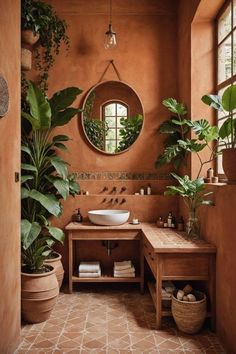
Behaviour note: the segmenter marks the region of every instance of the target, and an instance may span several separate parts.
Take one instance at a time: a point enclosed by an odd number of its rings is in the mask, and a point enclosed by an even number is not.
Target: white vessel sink
[[[88,214],[89,220],[94,224],[108,226],[120,225],[126,222],[130,216],[130,212],[127,210],[92,210],[88,212]]]

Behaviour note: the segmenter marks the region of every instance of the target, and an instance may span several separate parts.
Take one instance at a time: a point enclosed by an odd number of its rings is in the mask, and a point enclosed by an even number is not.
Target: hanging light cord
[[[112,24],[112,0],[110,0],[110,24]]]

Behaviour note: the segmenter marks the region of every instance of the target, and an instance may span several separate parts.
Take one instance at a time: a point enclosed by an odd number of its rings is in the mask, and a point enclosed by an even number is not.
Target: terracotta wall
[[[191,111],[193,120],[202,117],[207,118],[209,121],[214,122],[214,114],[210,108],[202,104],[200,99],[203,94],[213,92],[215,75],[214,58],[214,18],[223,1],[202,0],[198,6],[197,1],[190,1],[180,0],[179,45],[180,52],[179,61],[179,83],[183,82],[183,87],[179,86],[180,97],[187,103]],[[234,217],[234,212],[236,205],[236,190],[235,186],[217,186],[207,187],[214,191],[214,195],[215,207],[202,207],[200,213],[202,233],[206,239],[216,245],[217,249],[216,276],[216,300],[217,322],[217,333],[224,345],[228,353],[236,353],[236,348],[235,336],[236,334],[236,308],[234,300],[234,295],[236,291],[235,276],[235,271],[236,267],[235,260],[236,244],[234,238],[235,234]],[[196,176],[197,164],[195,158],[191,158],[187,171],[192,177]],[[188,63],[185,67],[181,68],[181,58],[186,55]],[[180,200],[180,213],[186,214],[186,210]],[[184,17],[185,6],[190,7],[188,8],[190,16]]]
[[[1,297],[0,316],[0,353],[5,354],[12,354],[17,345],[20,334],[20,184],[15,182],[15,171],[20,171],[20,81],[20,16],[19,1],[7,0],[0,2],[0,74],[4,76],[9,86],[10,105],[8,113],[0,121],[0,194],[1,198],[0,209],[0,290]]]
[[[99,153],[88,144],[83,133],[80,120],[76,118],[69,124],[58,131],[68,134],[73,140],[68,143],[70,153],[63,155],[70,164],[71,171],[100,173],[106,171],[112,172],[117,171],[129,173],[146,173],[148,177],[116,178],[99,178],[95,177],[79,180],[81,187],[84,191],[89,191],[90,195],[71,198],[65,202],[63,216],[55,222],[62,227],[70,220],[75,207],[80,207],[84,217],[89,209],[106,208],[123,208],[131,210],[131,217],[135,216],[142,220],[156,221],[158,215],[166,216],[171,209],[176,216],[178,212],[178,204],[176,199],[168,198],[158,195],[150,196],[133,196],[134,192],[138,192],[141,186],[147,187],[150,182],[154,194],[163,194],[166,184],[171,183],[166,177],[169,168],[159,171],[155,170],[155,162],[163,147],[163,137],[157,134],[158,125],[169,116],[168,112],[160,103],[165,97],[177,97],[177,66],[176,62],[177,44],[177,2],[170,0],[165,1],[141,0],[117,0],[113,2],[113,26],[117,33],[118,47],[111,50],[104,50],[104,35],[108,27],[109,19],[109,2],[105,0],[75,1],[51,0],[59,15],[67,21],[71,47],[69,53],[61,52],[50,74],[49,87],[49,94],[68,86],[80,86],[84,91],[75,104],[81,106],[83,99],[90,88],[100,80],[109,61],[113,59],[122,80],[131,86],[138,93],[144,108],[144,126],[140,137],[128,152],[115,156],[110,156]],[[103,80],[119,80],[111,66],[110,66]],[[67,265],[67,253],[65,245],[63,251],[65,267]],[[118,187],[115,197],[109,193],[114,186]],[[119,191],[123,185],[128,189],[120,196]],[[118,203],[113,206],[110,200],[118,198]],[[106,185],[109,190],[103,195],[102,191]],[[150,177],[153,172],[156,176]]]

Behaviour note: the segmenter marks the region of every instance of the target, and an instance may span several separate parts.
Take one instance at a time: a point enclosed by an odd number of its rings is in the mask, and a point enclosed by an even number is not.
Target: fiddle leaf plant
[[[204,165],[214,160],[217,155],[217,145],[219,138],[219,130],[217,126],[211,126],[207,120],[203,119],[192,121],[185,118],[187,111],[183,103],[178,103],[174,98],[170,98],[163,101],[163,105],[168,108],[171,112],[176,114],[176,117],[170,116],[172,117],[162,123],[159,128],[159,132],[168,135],[164,143],[164,151],[158,158],[156,162],[156,167],[159,168],[166,164],[173,163],[175,168],[178,169],[186,160],[187,155],[190,153],[195,153],[199,160],[200,168],[197,177],[199,177]],[[200,153],[204,148],[207,148],[209,152],[209,158],[204,162]],[[189,140],[188,136],[191,130],[195,133],[196,138]],[[214,148],[211,146],[211,142],[215,142]]]
[[[137,139],[142,128],[143,122],[143,117],[140,113],[132,117],[122,118],[120,120],[121,129],[119,131],[120,139],[119,144],[116,150],[116,152],[120,152],[125,150],[131,146],[136,140]]]
[[[24,270],[28,272],[40,272],[43,268],[43,260],[51,253],[53,244],[57,241],[63,244],[64,238],[64,234],[61,229],[51,226],[49,219],[52,216],[59,217],[63,211],[61,200],[66,200],[69,195],[75,196],[79,191],[79,186],[76,181],[76,175],[68,173],[68,165],[58,154],[59,151],[66,151],[67,149],[64,143],[70,139],[65,135],[53,135],[54,128],[68,123],[80,109],[74,108],[68,112],[68,105],[71,105],[77,96],[83,91],[78,88],[74,87],[63,90],[55,94],[51,99],[47,99],[43,93],[33,82],[29,82],[29,87],[26,99],[29,107],[27,112],[22,112],[23,124],[26,120],[30,126],[30,131],[23,129],[22,140],[22,174],[21,178],[22,194],[21,192],[22,204],[21,238],[22,250],[22,265]]]
[[[222,96],[214,95],[204,95],[201,100],[206,104],[215,109],[221,112],[225,118],[223,123],[219,130],[219,138],[221,139],[219,143],[227,148],[236,148],[236,118],[234,117],[233,112],[236,108],[236,85],[230,85],[224,92]]]

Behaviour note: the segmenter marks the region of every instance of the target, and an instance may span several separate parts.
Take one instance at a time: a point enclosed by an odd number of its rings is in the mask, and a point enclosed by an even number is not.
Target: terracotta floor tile
[[[120,354],[166,354],[170,353],[181,354],[207,354],[214,353],[221,354],[225,353],[215,334],[205,329],[200,334],[192,336],[180,332],[176,327],[173,319],[163,318],[163,330],[155,330],[155,311],[149,293],[142,295],[134,288],[127,288],[121,285],[119,289],[111,289],[91,286],[84,289],[80,286],[80,291],[72,294],[60,294],[56,305],[48,321],[40,324],[26,325],[22,326],[21,342],[15,354]]]

